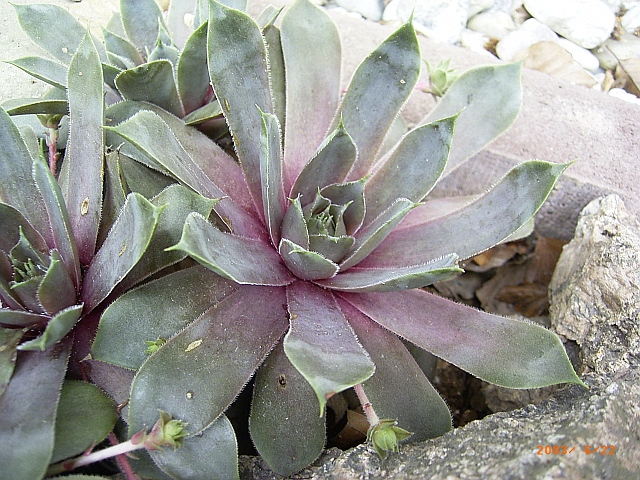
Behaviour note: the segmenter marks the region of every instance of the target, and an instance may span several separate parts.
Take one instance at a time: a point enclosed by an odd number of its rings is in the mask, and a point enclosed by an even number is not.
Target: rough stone
[[[533,18],[524,22],[520,28],[511,32],[502,38],[498,43],[496,47],[496,52],[499,58],[505,61],[512,61],[520,52],[541,41],[556,41],[558,37],[556,33],[547,26]]]
[[[636,366],[640,361],[640,249],[640,223],[628,213],[618,195],[610,195],[600,199],[596,199],[587,205],[579,218],[574,239],[564,248],[555,270],[550,286],[551,314],[552,322],[558,333],[575,342],[582,349],[585,366],[598,374],[610,374]]]
[[[381,20],[384,9],[384,4],[382,0],[335,0],[337,5],[347,10],[359,13],[365,18],[376,21]]]
[[[640,300],[640,278],[640,227],[637,220],[627,213],[618,197],[611,196],[591,202],[582,213],[573,244],[566,247],[556,268],[554,292],[551,297],[552,323],[572,340],[568,343],[582,347],[581,357],[585,367],[581,378],[590,389],[574,385],[558,389],[548,400],[513,411],[494,414],[426,442],[405,445],[383,463],[368,446],[362,445],[343,453],[335,449],[327,450],[314,465],[291,477],[297,479],[402,479],[429,478],[433,480],[500,478],[516,479],[525,478],[606,478],[613,479],[636,478],[640,459],[640,367],[638,319]],[[245,479],[277,479],[260,458],[241,457],[240,478]],[[606,292],[587,291],[590,285],[603,284],[598,276],[607,276]],[[625,274],[631,270],[635,272],[633,289]]]
[[[629,33],[633,34],[636,30],[640,28],[640,5],[635,5],[626,12],[622,18],[621,23],[622,27]]]
[[[486,50],[485,46],[490,42],[490,38],[479,32],[466,28],[463,31],[460,37],[460,45],[469,50],[480,55],[490,58],[495,58],[491,53]]]
[[[413,11],[414,25],[416,30],[429,38],[445,43],[453,44],[459,41],[462,32],[466,25],[470,0],[461,0],[454,2],[447,0],[397,0],[397,14],[400,20],[407,21]]]
[[[587,49],[594,48],[601,44],[610,36],[615,24],[615,16],[607,6],[599,0],[564,0],[560,2],[556,0],[525,0],[524,5],[528,12],[535,18],[549,27],[560,35]]]
[[[468,18],[470,18],[495,6],[496,0],[470,0],[468,14]]]
[[[598,58],[588,50],[583,48],[564,38],[558,38],[557,43],[571,54],[576,62],[582,66],[587,71],[595,73],[600,67]]]
[[[488,11],[477,14],[468,20],[467,27],[468,28],[484,34],[491,38],[500,40],[510,32],[516,29],[516,27],[511,16],[507,13],[500,11]]]

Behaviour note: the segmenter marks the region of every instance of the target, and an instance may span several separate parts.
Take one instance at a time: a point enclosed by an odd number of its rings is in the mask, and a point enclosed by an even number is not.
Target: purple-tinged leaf
[[[0,203],[0,225],[2,225],[0,232],[0,249],[8,253],[16,244],[20,239],[20,233],[22,230],[22,235],[27,239],[34,249],[40,252],[46,253],[49,249],[45,241],[41,236],[18,210],[4,203]]]
[[[51,173],[48,167],[42,159],[37,159],[33,164],[33,177],[41,196],[44,200],[45,206],[45,211],[48,216],[51,231],[53,235],[53,242],[65,265],[77,291],[80,285],[80,267],[79,254],[73,234],[71,224],[60,187]]]
[[[123,71],[115,78],[115,84],[118,90],[125,99],[132,101],[148,101],[178,116],[183,116],[185,112],[178,93],[174,78],[173,67],[170,61],[164,59],[160,59]]]
[[[326,135],[338,105],[340,88],[341,48],[339,35],[336,26],[324,11],[306,0],[297,0],[286,12],[282,20],[281,37],[286,83],[285,162],[288,181],[286,186],[291,186]],[[345,177],[325,183],[320,186],[343,181]],[[311,185],[304,186],[313,189]]]
[[[176,245],[180,240],[186,218],[192,212],[196,212],[207,218],[211,213],[216,201],[201,196],[184,186],[175,184],[170,186],[151,200],[152,204],[158,207],[163,207],[158,224],[148,248],[138,263],[118,286],[116,291],[124,291],[166,267],[182,260],[186,257],[185,253],[178,251],[165,251],[166,248]]]
[[[16,329],[0,328],[0,358],[0,396],[1,398],[9,382],[14,371],[17,355],[17,347],[25,331]]]
[[[2,103],[2,108],[10,115],[27,115],[32,114],[55,115],[66,115],[68,112],[68,105],[66,100],[55,100],[36,98],[19,98],[8,100]]]
[[[389,269],[360,268],[356,267],[341,273],[331,279],[316,281],[318,285],[332,289],[349,292],[391,292],[424,287],[438,281],[449,280],[464,271],[456,265],[458,257],[454,254],[449,255],[425,264],[409,267]]]
[[[183,146],[199,140],[196,129],[191,128],[185,129],[181,134],[183,142],[173,134],[178,132],[173,125],[167,125],[166,120],[170,117],[160,118],[155,112],[141,111],[116,127],[107,127],[133,144],[183,183],[207,198],[217,198],[229,196],[234,200],[222,198],[215,209],[231,231],[247,237],[256,238],[266,238],[263,226],[258,219],[249,214],[235,203],[236,197],[242,200],[245,187],[240,171],[227,165],[230,159],[216,155],[216,151],[205,147],[200,148],[200,143],[189,153]],[[207,159],[218,168],[215,178],[225,183],[226,190],[223,190],[211,180],[213,167],[207,175],[196,161],[198,157],[203,161]],[[203,155],[212,151],[212,156]]]
[[[113,401],[108,397],[96,386],[86,382],[68,380],[63,383],[55,423],[55,442],[51,462],[52,464],[85,452],[88,448],[98,444],[106,437],[113,428],[118,416]]]
[[[133,290],[121,296],[104,311],[91,351],[92,358],[133,370],[138,369],[147,357],[145,341],[154,341],[158,339],[168,339],[184,328],[209,308],[214,308],[222,300],[237,290],[238,286],[200,265],[164,276]],[[132,323],[131,318],[137,319]]]
[[[82,291],[82,299],[85,303],[86,312],[90,311],[106,298],[114,288],[134,267],[147,249],[157,225],[159,217],[163,207],[156,207],[137,193],[130,193],[120,214],[114,223],[100,250],[96,254],[85,273]]]
[[[179,58],[176,74],[178,90],[186,114],[190,113],[204,105],[211,92],[210,91],[209,74],[207,64],[207,52],[206,48],[208,24],[203,24],[190,35]]]
[[[233,426],[224,413],[207,428],[197,435],[188,436],[179,449],[168,449],[151,451],[150,455],[156,464],[173,478],[190,479],[227,480],[238,479],[237,442]]]
[[[350,134],[358,148],[358,159],[349,176],[349,180],[357,180],[365,176],[373,165],[386,135],[399,111],[412,91],[419,74],[421,61],[419,47],[415,32],[411,23],[406,23],[390,36],[359,65],[351,80],[334,121],[334,126],[342,119],[347,130]]]
[[[451,416],[448,407],[426,377],[407,349],[396,335],[384,329],[346,302],[338,299],[339,305],[377,367],[373,376],[366,381],[363,386],[379,418],[397,419],[399,426],[410,430],[413,434],[410,441],[422,441],[442,435],[452,428]]]
[[[241,284],[273,286],[283,286],[292,282],[294,278],[282,263],[281,258],[272,246],[264,242],[223,232],[211,224],[203,217],[196,213],[190,213],[186,219],[180,242],[167,250],[178,250],[183,251],[203,265],[224,277]]]
[[[317,396],[320,408],[320,416],[324,413],[325,402],[333,395],[365,381],[374,373],[375,367],[367,353],[362,347],[339,307],[332,293],[309,283],[298,281],[287,287],[287,300],[290,322],[290,327],[284,339],[284,350],[288,359],[310,384]]]
[[[77,299],[77,293],[73,281],[58,252],[55,249],[51,251],[51,262],[48,269],[37,290],[37,298],[45,313],[52,315],[66,308],[75,304]]]
[[[444,175],[446,175],[505,131],[515,120],[522,104],[521,62],[514,64],[482,66],[470,70],[459,77],[451,86],[436,106],[421,123],[428,123],[460,113],[456,125],[456,133]]]
[[[73,341],[70,337],[54,348],[44,352],[23,352],[19,354],[12,379],[0,399],[0,464],[5,472],[10,473],[11,480],[30,480],[43,478],[50,461],[54,446],[55,419],[60,391]]]
[[[213,88],[222,108],[234,141],[235,148],[257,211],[262,217],[262,191],[259,166],[260,158],[260,144],[256,141],[260,136],[262,121],[260,111],[273,114],[273,102],[271,98],[266,47],[259,26],[245,13],[232,9],[213,1],[209,5],[208,42],[208,65]]]
[[[454,252],[462,259],[466,259],[500,243],[529,221],[545,201],[560,174],[567,168],[568,164],[555,164],[539,161],[528,161],[514,168],[493,188],[464,207],[444,216],[405,228],[401,224],[360,266],[373,267],[385,267],[415,265]],[[416,208],[416,213],[425,208],[429,218],[429,203]]]
[[[33,42],[65,65],[70,64],[72,57],[85,37],[87,30],[74,16],[65,9],[55,5],[42,4],[20,5],[12,4],[18,16],[18,20],[23,30]],[[103,46],[99,44],[99,53],[102,60],[107,61]],[[60,32],[64,32],[63,36]]]
[[[9,309],[9,311],[14,310],[21,311],[25,310],[25,306],[21,302],[18,296],[12,291],[10,283],[14,273],[12,264],[7,255],[6,252],[0,250],[0,302],[2,302],[2,306]]]
[[[282,224],[281,233],[282,238],[285,239],[306,249],[309,249],[309,235],[300,200],[300,196],[289,201],[289,206],[286,210]]]
[[[419,127],[411,131],[402,138],[398,144],[383,160],[381,165],[367,182],[365,191],[367,224],[379,215],[398,198],[403,197],[418,203],[429,193],[440,177],[446,165],[454,129],[456,117],[450,117],[439,121]]]
[[[341,122],[337,128],[319,147],[313,156],[304,167],[295,181],[290,194],[292,198],[300,195],[305,204],[309,203],[315,196],[319,190],[329,185],[342,182],[346,177],[349,171],[356,160],[357,154],[356,146]],[[289,144],[285,150],[289,150]]]
[[[330,278],[337,274],[339,268],[337,264],[318,253],[311,251],[284,238],[280,241],[279,251],[280,255],[291,272],[299,278],[305,280],[316,280]]]
[[[42,327],[49,321],[50,317],[26,311],[13,310],[2,308],[4,309],[0,309],[0,325],[19,327]]]
[[[253,392],[253,398],[249,423],[251,438],[259,453],[273,471],[282,476],[288,476],[302,469],[314,461],[321,454],[325,441],[325,419],[317,414],[317,397],[310,385],[289,361],[280,341],[257,372]]]
[[[22,343],[17,349],[27,351],[39,350],[44,351],[57,343],[65,337],[71,330],[79,319],[82,313],[83,305],[82,304],[69,307],[56,313],[47,324],[43,333],[38,337],[32,340]]]
[[[102,31],[105,45],[109,59],[113,61],[114,57],[121,60],[120,63],[123,68],[130,68],[144,63],[144,58],[132,43],[128,40],[112,32],[107,29],[103,28]]]
[[[365,216],[365,195],[364,197],[365,185],[364,180],[361,180],[340,184],[329,185],[321,189],[320,193],[334,204],[348,206],[343,213],[343,220],[345,227],[345,233],[348,235],[354,235],[361,227]]]
[[[260,138],[260,174],[262,186],[262,197],[264,217],[270,234],[271,241],[274,246],[279,244],[280,238],[280,230],[286,207],[283,183],[283,163],[280,126],[277,117],[272,114],[260,112],[262,116],[262,126]]]
[[[69,137],[65,157],[69,172],[74,172],[70,177],[65,192],[66,203],[73,233],[77,243],[79,258],[82,265],[88,265],[95,252],[102,205],[103,172],[104,164],[104,136],[102,128],[104,121],[104,96],[103,77],[101,63],[91,37],[87,34],[73,57],[68,71],[69,127]],[[66,261],[62,250],[58,244],[58,248]]]
[[[161,25],[164,26],[164,22],[161,11],[157,4],[154,0],[120,0],[120,9],[122,22],[125,31],[128,37],[132,42],[143,54],[147,54],[153,50],[157,41]]]
[[[560,340],[553,332],[533,323],[492,315],[418,289],[391,293],[361,294],[343,293],[342,297],[371,319],[405,339],[483,380],[501,386],[512,388],[535,388],[560,383],[582,383],[575,373]]]
[[[33,180],[32,171],[34,160],[14,123],[4,110],[0,107],[0,143],[3,147],[3,159],[0,163],[0,176],[3,180],[0,184],[0,202],[7,204],[19,211],[27,220],[44,238],[49,246],[53,246],[53,239],[44,201]]]
[[[37,300],[36,294],[42,278],[42,276],[31,278],[26,280],[14,283],[11,287],[12,293],[18,298],[20,302],[27,310],[40,314],[47,314]]]
[[[286,313],[282,306],[286,303],[284,288],[240,286],[238,290],[208,310],[199,318],[169,340],[140,367],[132,386],[129,413],[129,428],[131,433],[153,426],[160,409],[188,423],[187,430],[190,434],[198,433],[210,425],[229,405],[249,380],[287,328]]]
[[[391,232],[396,226],[417,204],[407,199],[399,198],[377,218],[364,228],[359,231],[356,236],[356,242],[351,254],[340,264],[341,271],[343,271],[359,263],[371,253]]]
[[[117,150],[106,153],[105,159],[104,187],[103,196],[103,205],[100,226],[97,241],[97,248],[101,246],[108,233],[108,229],[112,225],[125,202],[127,187],[121,163],[120,154]],[[145,195],[137,189],[132,188],[131,190]]]
[[[25,57],[6,62],[17,67],[32,76],[53,86],[64,89],[67,83],[67,66],[56,61],[47,59],[42,57]]]

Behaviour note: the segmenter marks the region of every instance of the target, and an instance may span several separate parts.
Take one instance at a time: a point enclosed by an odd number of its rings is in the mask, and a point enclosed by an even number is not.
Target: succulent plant
[[[566,382],[580,383],[557,336],[539,325],[485,313],[426,292],[420,288],[461,273],[459,262],[525,231],[566,166],[531,160],[513,168],[492,189],[473,197],[428,198],[436,183],[507,128],[516,116],[521,103],[520,64],[476,68],[458,77],[429,116],[390,147],[384,145],[387,134],[418,79],[421,61],[417,39],[410,22],[398,29],[361,63],[340,99],[340,42],[336,27],[326,14],[307,0],[295,0],[274,27],[279,11],[268,12],[269,35],[248,15],[211,0],[207,27],[207,57],[210,80],[234,141],[234,156],[210,145],[168,112],[132,109],[107,129],[147,163],[208,198],[218,198],[216,220],[197,213],[188,214],[180,241],[168,250],[189,255],[202,265],[173,272],[122,295],[104,311],[92,349],[93,359],[137,372],[129,388],[126,418],[131,433],[152,426],[160,409],[187,423],[185,444],[176,451],[150,452],[155,464],[172,477],[236,478],[236,438],[225,412],[250,380],[254,381],[249,433],[257,450],[275,472],[286,476],[305,467],[319,455],[325,443],[324,411],[328,398],[353,386],[362,391],[382,419],[369,432],[377,449],[394,449],[409,429],[415,441],[438,436],[452,428],[449,410],[409,352],[401,338],[489,382],[512,388],[531,388]]]
[[[117,152],[106,153],[103,128],[105,112],[102,70],[98,54],[90,36],[86,35],[70,59],[66,84],[70,125],[60,169],[46,162],[42,146],[31,127],[18,128],[6,111],[0,108],[0,140],[5,147],[0,162],[0,438],[0,463],[12,479],[33,480],[44,476],[49,464],[80,453],[103,440],[111,431],[118,416],[113,401],[88,381],[90,367],[85,361],[99,317],[105,305],[123,291],[185,258],[185,254],[163,250],[179,240],[186,215],[195,210],[208,217],[215,203],[180,185],[169,186],[148,201],[141,193],[131,192],[120,171]],[[47,155],[51,161],[62,152]]]

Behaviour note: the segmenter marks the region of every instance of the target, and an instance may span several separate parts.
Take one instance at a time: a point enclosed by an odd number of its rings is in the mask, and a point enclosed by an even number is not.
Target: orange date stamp
[[[540,456],[547,455],[567,455],[572,453],[575,451],[581,451],[588,455],[597,454],[604,456],[615,456],[616,447],[612,445],[607,445],[593,446],[587,445],[581,448],[575,446],[559,445],[538,445],[536,454]]]

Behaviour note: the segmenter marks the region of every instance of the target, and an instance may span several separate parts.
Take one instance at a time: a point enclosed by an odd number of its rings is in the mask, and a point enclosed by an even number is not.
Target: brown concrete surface
[[[570,239],[579,212],[591,199],[606,193],[618,193],[630,211],[640,218],[640,107],[589,89],[558,80],[536,71],[525,70],[523,75],[524,101],[522,111],[512,128],[481,152],[482,168],[461,168],[448,178],[443,188],[449,191],[476,192],[491,185],[511,166],[522,161],[534,158],[556,162],[578,161],[568,169],[538,216],[538,230],[545,235]],[[343,42],[343,83],[347,83],[351,74],[359,62],[393,31],[393,27],[363,20],[335,10],[329,12],[338,26]],[[0,59],[5,60],[39,53],[39,49],[20,31],[14,12],[6,0],[0,0]],[[462,71],[491,60],[462,48],[436,43],[420,36],[422,56],[432,62],[451,57],[453,66]],[[99,34],[99,24],[106,23],[119,2],[115,0],[85,0],[79,3],[68,0],[47,0],[71,10],[84,22],[89,22],[94,33]],[[0,102],[15,96],[34,96],[44,91],[44,87],[14,67],[0,63]],[[417,123],[433,105],[430,95],[415,90],[402,114],[409,123]],[[279,6],[291,3],[283,0],[250,0],[248,9],[254,16],[270,3]],[[39,3],[32,0],[13,0],[17,3]]]

